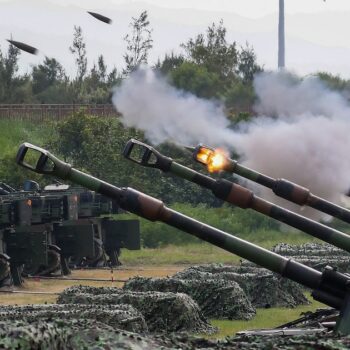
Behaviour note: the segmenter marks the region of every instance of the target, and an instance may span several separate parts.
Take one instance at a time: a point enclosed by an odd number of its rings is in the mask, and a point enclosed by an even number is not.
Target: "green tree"
[[[253,91],[252,83],[255,74],[262,71],[262,67],[258,65],[256,55],[254,49],[247,43],[245,47],[237,48],[236,42],[229,43],[226,38],[227,32],[222,20],[217,24],[214,23],[208,27],[205,34],[200,34],[180,46],[185,50],[185,60],[181,65],[171,68],[171,75],[174,85],[183,89],[194,93],[198,96],[208,98],[218,98],[224,101],[229,110],[232,109],[236,111],[243,107],[245,111],[250,110],[255,97]],[[159,68],[163,65],[158,63]]]
[[[110,73],[107,73],[107,67],[101,54],[98,58],[98,64],[94,64],[88,75],[84,79],[82,91],[83,91],[80,96],[80,100],[86,103],[111,103],[112,88],[118,83],[119,79],[118,74],[115,67]]]
[[[107,67],[105,63],[103,55],[100,55],[98,58],[98,73],[99,81],[102,83],[104,83],[106,79],[107,69]]]
[[[257,59],[256,54],[253,47],[252,48],[247,42],[245,47],[241,47],[241,49],[238,54],[238,62],[237,73],[241,78],[244,84],[252,83],[255,75],[263,70],[262,67],[257,64]]]
[[[190,62],[184,62],[178,67],[172,71],[171,75],[172,81],[175,86],[184,90],[189,91],[199,97],[206,98],[219,97],[219,91],[218,87],[220,84],[220,79],[218,75],[213,72],[208,72],[207,68],[203,66],[200,66]]]
[[[29,102],[31,98],[31,89],[28,75],[18,76],[18,61],[20,53],[19,49],[14,46],[10,44],[8,48],[7,54],[4,55],[0,50],[0,102],[5,103],[22,103]]]
[[[120,186],[129,186],[141,190],[150,195],[162,198],[166,203],[177,202],[188,202],[195,203],[204,202],[217,205],[218,201],[208,191],[186,181],[175,177],[158,176],[157,181],[153,181],[157,170],[141,167],[125,159],[121,154],[126,141],[133,137],[144,141],[143,134],[135,129],[125,128],[117,118],[106,118],[87,115],[83,110],[68,118],[56,124],[54,137],[46,146],[51,150],[64,157],[64,159],[78,168],[84,170],[93,175]],[[188,165],[193,163],[185,150],[178,148],[171,144],[164,144],[158,147],[161,152]]]
[[[18,59],[20,54],[20,50],[11,44],[10,44],[8,48],[8,52],[6,56],[2,57],[1,58],[3,68],[2,73],[2,77],[7,87],[10,88],[12,84],[15,79],[16,74],[18,70]]]
[[[138,18],[132,17],[132,21],[129,26],[133,29],[131,34],[127,34],[124,38],[127,44],[127,51],[124,56],[126,67],[122,72],[126,75],[133,71],[143,63],[147,63],[149,50],[153,47],[152,30],[148,27],[150,27],[150,23],[148,19],[148,15],[147,11],[143,11]]]
[[[237,79],[228,89],[226,93],[224,98],[225,104],[229,111],[232,109],[234,113],[238,111],[246,112],[249,111],[255,100],[255,95],[254,90],[252,84],[245,84]]]
[[[350,81],[348,80],[343,79],[338,75],[333,75],[329,73],[325,72],[318,72],[316,75],[327,87],[333,90],[340,91],[350,91]]]
[[[180,45],[184,49],[188,59],[192,62],[198,65],[204,66],[209,72],[216,73],[223,82],[226,82],[235,77],[238,60],[238,54],[235,42],[228,44],[226,38],[226,29],[223,24],[222,19],[217,26],[214,22],[209,28],[208,26],[206,34],[199,34],[194,39],[190,39],[187,43]]]
[[[76,96],[76,90],[73,84],[68,81],[64,82],[56,83],[50,86],[46,89],[34,96],[35,100],[34,101],[38,103],[43,103],[64,104],[68,104],[76,102],[75,94]]]
[[[69,48],[72,54],[76,56],[75,60],[77,67],[77,80],[80,86],[83,80],[83,79],[86,74],[87,70],[86,43],[85,45],[81,27],[79,26],[74,26],[73,42],[71,47]]]
[[[162,62],[159,58],[154,68],[158,70],[163,74],[165,75],[171,72],[180,66],[185,62],[185,59],[183,55],[177,55],[172,52],[170,53],[172,54],[166,54]]]
[[[98,69],[96,66],[96,64],[94,64],[90,71],[89,75],[85,78],[84,83],[85,88],[92,89],[96,89],[102,85],[100,79],[100,77]]]
[[[121,80],[121,78],[115,66],[110,72],[107,77],[107,82],[108,86],[112,87],[119,83]]]
[[[44,62],[33,68],[32,75],[32,81],[33,93],[36,94],[40,93],[56,83],[64,83],[67,78],[64,70],[62,66],[55,58],[51,58],[45,57]]]
[[[93,175],[113,181],[117,181],[121,184],[125,183],[125,177],[130,176],[125,166],[125,162],[121,155],[121,151],[124,144],[131,136],[132,130],[125,129],[117,119],[113,118],[106,118],[88,115],[83,110],[76,113],[70,117],[56,124],[56,133],[55,138],[50,141],[50,148],[56,151],[65,158],[66,161],[72,162],[76,166],[83,169],[87,169]]]

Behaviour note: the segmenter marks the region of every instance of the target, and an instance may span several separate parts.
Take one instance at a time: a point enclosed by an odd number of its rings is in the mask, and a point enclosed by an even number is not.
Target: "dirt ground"
[[[186,268],[184,265],[179,266],[173,265],[166,266],[154,266],[150,267],[138,266],[134,266],[130,267],[124,266],[112,269],[97,269],[73,270],[71,275],[64,277],[60,280],[42,279],[26,279],[23,287],[16,287],[10,288],[10,293],[5,293],[7,289],[0,290],[0,304],[4,305],[25,304],[55,303],[58,295],[52,294],[23,294],[27,292],[50,293],[59,293],[68,287],[75,285],[108,286],[122,287],[123,282],[117,282],[114,280],[125,280],[134,276],[153,277],[163,277],[170,276]],[[109,281],[76,281],[68,280],[71,278],[81,278],[104,279]]]

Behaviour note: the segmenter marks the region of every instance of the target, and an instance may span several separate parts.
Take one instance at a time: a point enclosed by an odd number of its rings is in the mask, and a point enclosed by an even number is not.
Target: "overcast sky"
[[[41,51],[41,55],[34,57],[24,53],[20,58],[21,70],[30,72],[32,65],[41,62],[44,55],[57,58],[71,75],[75,74],[74,59],[68,49],[72,41],[74,25],[81,25],[86,43],[90,68],[99,54],[103,54],[109,66],[115,66],[120,70],[124,67],[123,56],[126,47],[123,38],[130,30],[128,26],[132,16],[138,16],[142,10],[147,10],[153,30],[154,47],[150,53],[150,64],[171,51],[180,52],[180,44],[199,33],[203,33],[210,24],[223,18],[227,31],[228,41],[236,41],[242,45],[247,41],[256,49],[259,63],[268,69],[275,69],[277,64],[277,22],[278,0],[98,0],[0,0],[0,48],[7,49],[6,39],[12,34],[14,39],[36,46]],[[286,20],[286,63],[288,68],[302,74],[308,74],[318,71],[327,71],[350,78],[350,41],[348,33],[350,32],[350,0],[285,0]],[[97,21],[86,14],[85,10],[94,10],[112,18],[114,23],[110,26]]]
[[[188,8],[212,11],[227,11],[236,13],[244,16],[253,18],[263,16],[277,11],[278,4],[278,0],[146,0],[143,2],[162,7],[171,8]],[[328,2],[321,0],[285,0],[285,9],[286,13],[291,13],[304,12],[313,13],[323,11],[350,11],[350,0],[328,0]],[[74,4],[85,8],[89,8],[97,6],[101,7],[105,6],[112,7],[119,4],[136,2],[132,0],[102,0],[98,1],[92,0],[48,0],[54,3],[61,4]]]

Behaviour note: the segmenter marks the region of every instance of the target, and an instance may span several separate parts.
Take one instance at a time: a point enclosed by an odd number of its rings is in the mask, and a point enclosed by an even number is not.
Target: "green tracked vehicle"
[[[21,275],[49,275],[55,273],[70,274],[70,267],[85,266],[93,267],[110,265],[115,266],[120,264],[118,258],[121,248],[140,249],[140,233],[138,220],[116,220],[112,218],[101,216],[114,214],[119,212],[118,207],[109,199],[97,193],[79,188],[72,189],[67,185],[50,185],[41,190],[39,185],[33,181],[25,181],[24,191],[18,191],[5,184],[0,184],[0,237],[1,241],[0,262],[0,286],[6,285],[11,275],[15,285],[19,285],[23,282]]]
[[[48,234],[45,225],[31,226],[32,207],[32,203],[30,199],[20,198],[19,197],[10,199],[6,196],[0,196],[0,226],[1,248],[2,257],[1,261],[6,265],[9,264],[12,278],[15,285],[19,285],[23,283],[21,275],[25,265],[27,268],[34,267],[47,266],[49,262],[48,241]],[[6,276],[1,276],[1,285],[8,285],[9,274]],[[2,267],[1,271],[8,271],[8,269]]]
[[[70,186],[57,184],[46,186],[42,194],[55,194],[68,195],[73,194],[77,196],[78,209],[76,221],[71,221],[63,222],[63,228],[59,229],[64,233],[67,229],[67,226],[72,226],[71,231],[77,233],[86,231],[82,227],[92,225],[93,235],[93,248],[94,253],[82,254],[83,250],[77,249],[80,253],[80,257],[70,253],[76,265],[102,266],[108,264],[112,266],[116,266],[120,265],[118,258],[122,248],[133,250],[140,250],[140,234],[139,221],[130,219],[121,220],[108,217],[112,214],[118,214],[123,212],[115,202],[108,198],[98,193],[80,188],[70,188]],[[68,250],[73,244],[61,242],[60,247],[63,246]],[[80,238],[75,237],[77,242],[74,244],[82,244]],[[86,248],[87,241],[84,242]],[[106,254],[108,258],[107,262]]]

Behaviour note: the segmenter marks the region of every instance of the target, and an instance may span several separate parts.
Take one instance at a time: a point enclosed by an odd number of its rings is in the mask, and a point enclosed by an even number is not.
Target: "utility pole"
[[[281,69],[285,68],[285,20],[284,15],[285,17],[284,10],[284,0],[279,0],[279,16],[278,37],[278,68]]]

